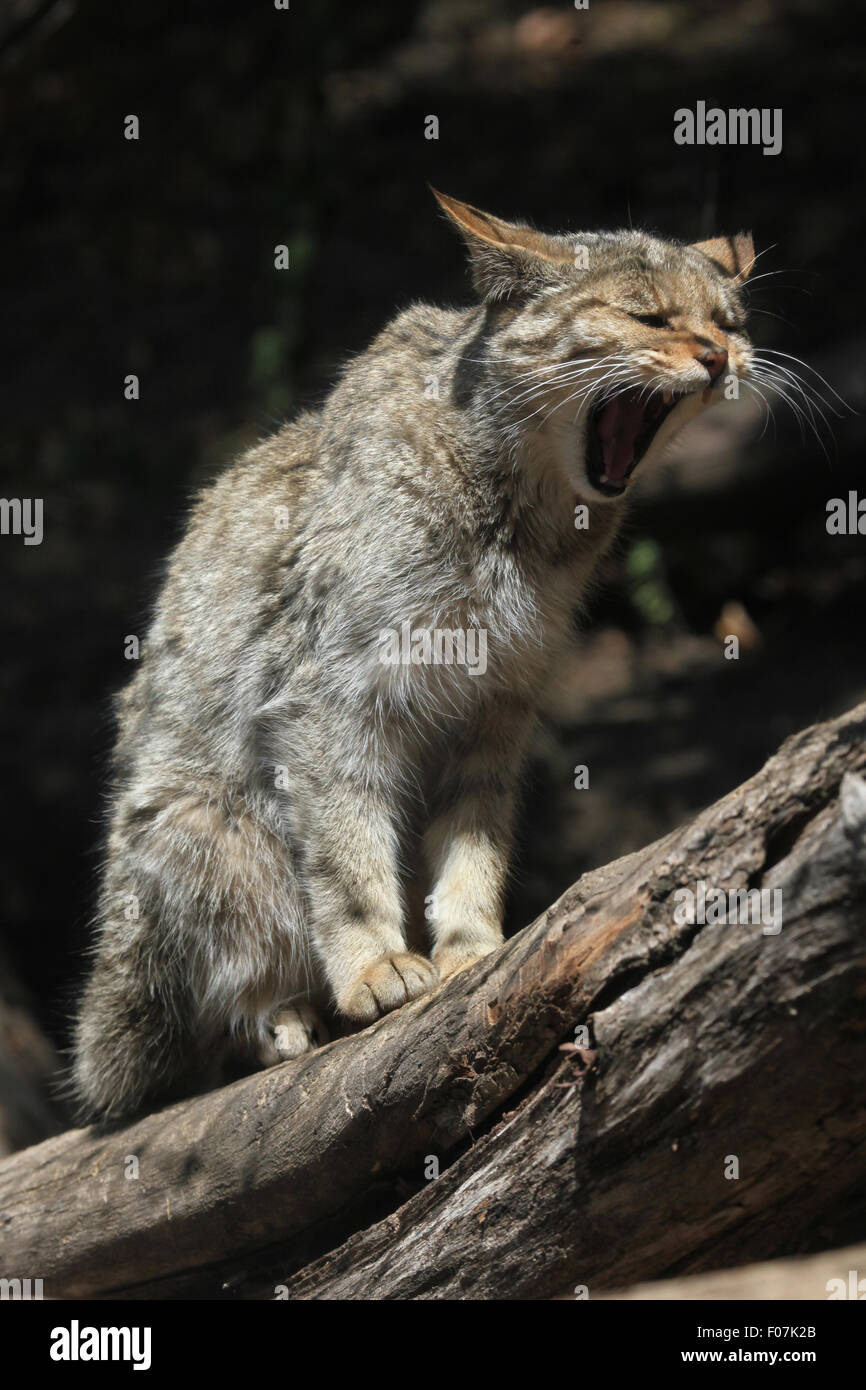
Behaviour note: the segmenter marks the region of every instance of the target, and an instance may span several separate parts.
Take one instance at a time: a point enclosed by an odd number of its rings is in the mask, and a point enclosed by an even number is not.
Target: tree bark
[[[584,1285],[593,1294],[632,1282],[779,1256],[834,1235],[838,1214],[855,1208],[866,1172],[864,908],[866,904],[866,783],[852,774],[866,771],[866,705],[790,739],[759,774],[670,836],[584,877],[541,917],[492,956],[362,1033],[111,1133],[75,1130],[0,1163],[1,1272],[42,1276],[47,1297],[113,1294],[329,1298],[538,1298]],[[782,891],[782,929],[679,920],[677,889]]]

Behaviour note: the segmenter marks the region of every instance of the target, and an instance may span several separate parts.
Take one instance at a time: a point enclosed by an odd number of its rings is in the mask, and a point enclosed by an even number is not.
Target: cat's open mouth
[[[623,493],[633,472],[648,450],[663,422],[687,392],[671,392],[647,394],[636,388],[601,401],[592,409],[588,423],[586,465],[589,481],[595,489],[604,495],[614,497]]]

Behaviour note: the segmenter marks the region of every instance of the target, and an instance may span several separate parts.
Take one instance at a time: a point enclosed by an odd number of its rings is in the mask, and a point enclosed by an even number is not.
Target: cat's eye
[[[732,321],[728,316],[721,312],[717,312],[712,315],[714,324],[725,333],[735,333],[743,331],[743,325]]]
[[[631,314],[631,317],[645,326],[658,329],[668,328],[670,326],[667,320],[664,316],[655,314]]]

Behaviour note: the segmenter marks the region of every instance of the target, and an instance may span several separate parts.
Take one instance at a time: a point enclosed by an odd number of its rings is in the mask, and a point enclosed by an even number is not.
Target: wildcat
[[[83,1116],[116,1117],[217,1083],[227,1048],[265,1064],[300,1054],[327,1038],[323,1014],[360,1026],[416,997],[499,946],[516,788],[537,705],[595,570],[617,534],[636,466],[660,455],[676,431],[750,369],[741,287],[755,260],[749,234],[683,245],[636,231],[550,236],[435,194],[468,248],[477,303],[458,311],[417,305],[399,314],[348,367],[320,411],[302,414],[242,458],[200,496],[169,567],[136,675],[118,702],[118,735],[95,959],[76,1022],[73,1080]],[[457,638],[484,635],[485,661],[461,660]]]

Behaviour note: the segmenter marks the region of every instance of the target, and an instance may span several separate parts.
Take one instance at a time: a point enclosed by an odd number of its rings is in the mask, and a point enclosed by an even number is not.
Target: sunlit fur
[[[359,1025],[417,996],[498,945],[518,779],[538,705],[601,559],[614,540],[625,503],[599,495],[585,471],[586,418],[601,392],[693,390],[668,418],[641,469],[709,399],[698,355],[707,343],[726,346],[732,376],[745,376],[751,360],[739,287],[752,261],[746,237],[690,248],[634,232],[547,237],[442,199],[468,243],[478,300],[463,311],[417,305],[401,313],[345,371],[320,412],[303,414],[242,458],[200,497],[169,567],[135,677],[118,703],[119,730],[94,963],[77,1022],[73,1082],[84,1115],[121,1115],[216,1082],[227,1046],[245,1051],[250,1065],[292,1055],[324,1038],[312,1007]],[[385,665],[379,635],[406,622],[414,628],[486,630],[488,661],[484,675],[453,665]],[[635,313],[664,316],[663,329],[639,324]],[[575,268],[574,244],[587,248],[588,269]],[[588,527],[575,527],[575,504],[587,504]]]

